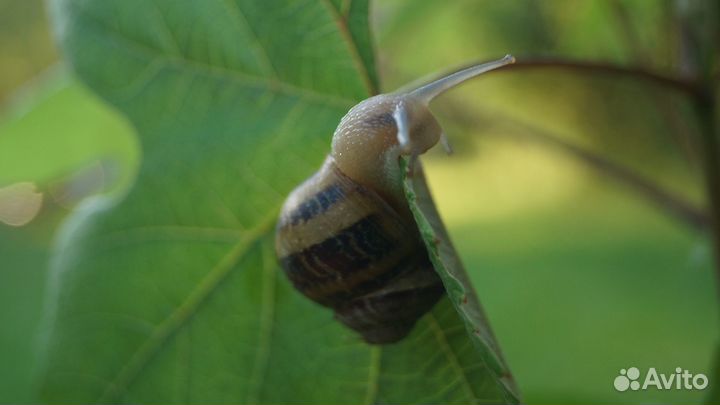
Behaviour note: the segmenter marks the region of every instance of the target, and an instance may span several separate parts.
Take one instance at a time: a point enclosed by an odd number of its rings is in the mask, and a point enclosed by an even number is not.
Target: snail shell
[[[360,333],[369,343],[386,343],[399,340],[406,335],[418,318],[433,306],[443,293],[442,284],[433,269],[414,225],[404,218],[374,191],[353,181],[339,170],[333,158],[329,157],[321,169],[290,196],[278,225],[277,248],[281,264],[293,284],[300,292],[320,304],[334,309],[338,320]]]
[[[417,156],[425,152],[444,137],[440,126],[428,108],[430,100],[450,88],[485,71],[513,62],[514,58],[507,56],[501,60],[470,67],[408,92],[379,95],[368,99],[353,107],[341,121],[333,137],[331,151],[320,170],[291,193],[282,208],[276,234],[276,252],[282,268],[296,289],[312,300],[334,310],[336,319],[361,334],[367,343],[384,344],[399,341],[409,333],[418,319],[433,307],[444,294],[444,288],[431,263],[403,193],[399,159],[401,155],[410,155],[410,171],[415,170]]]

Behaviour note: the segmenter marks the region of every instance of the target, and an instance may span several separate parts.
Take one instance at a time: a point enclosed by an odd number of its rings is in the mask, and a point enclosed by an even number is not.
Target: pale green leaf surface
[[[118,181],[117,186],[126,186],[137,160],[137,147],[132,129],[125,119],[105,105],[83,86],[62,71],[35,86],[39,88],[28,90],[33,94],[21,102],[0,124],[0,187],[16,182],[31,181],[43,186],[102,159],[118,168],[122,177]]]
[[[362,26],[367,3],[354,0],[345,11],[342,1],[247,1],[217,0],[202,2],[57,0],[53,5],[53,16],[66,55],[82,79],[129,117],[139,132],[143,158],[136,182],[123,199],[97,198],[86,203],[63,228],[53,268],[48,324],[40,385],[42,401],[66,403],[461,403],[498,402],[511,399],[467,336],[464,325],[447,299],[437,305],[402,343],[379,348],[365,345],[358,336],[334,321],[331,314],[295,292],[277,266],[273,245],[273,224],[286,193],[317,169],[328,150],[330,135],[346,109],[375,91],[368,36]],[[339,19],[348,13],[349,31]]]

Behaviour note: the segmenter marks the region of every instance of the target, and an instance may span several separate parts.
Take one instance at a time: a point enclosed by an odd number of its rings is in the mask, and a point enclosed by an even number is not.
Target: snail
[[[403,192],[400,155],[409,156],[408,176],[415,171],[418,157],[440,141],[450,152],[448,142],[439,124],[429,109],[429,102],[442,93],[479,74],[514,62],[514,58],[508,54],[502,59],[472,66],[410,90],[374,96],[357,104],[343,117],[332,138],[332,148],[320,170],[290,193],[282,208],[276,230],[276,252],[281,266],[295,288],[316,303],[333,309],[337,320],[359,333],[366,342],[373,344],[386,344],[399,341],[409,334],[417,320],[432,308],[445,292],[442,282],[434,270]]]

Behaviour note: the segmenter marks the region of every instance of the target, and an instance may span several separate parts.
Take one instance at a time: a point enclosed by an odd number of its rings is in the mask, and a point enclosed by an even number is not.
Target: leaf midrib
[[[362,79],[367,91],[370,95],[374,95],[378,94],[378,90],[371,79],[368,68],[361,57],[358,45],[354,42],[347,23],[346,19],[341,15],[341,11],[336,8],[331,2],[330,0],[319,0],[326,8],[337,27],[340,34],[347,46],[355,67]]]
[[[251,404],[260,403],[260,393],[263,385],[272,347],[271,342],[275,320],[276,274],[274,264],[274,251],[267,246],[264,246],[261,256],[262,260],[262,284],[260,318],[258,330],[258,346],[254,363],[252,369],[250,381],[252,385],[248,389],[248,393],[246,403]]]
[[[153,357],[162,349],[165,344],[197,311],[217,289],[221,283],[231,272],[239,261],[251,247],[263,237],[275,222],[277,214],[277,207],[271,210],[272,214],[262,221],[254,228],[248,231],[208,273],[179,306],[155,328],[148,339],[144,341],[120,370],[96,403],[114,403],[120,397]]]
[[[382,347],[374,345],[370,349],[369,369],[368,378],[368,387],[364,403],[366,405],[370,405],[376,403],[379,387],[379,383],[382,365],[381,365]]]
[[[478,397],[474,391],[461,366],[457,355],[453,350],[447,339],[446,332],[442,328],[433,313],[429,312],[426,316],[428,317],[430,327],[433,331],[439,346],[450,363],[452,368],[458,376],[463,387],[463,390],[467,396],[468,402],[473,404],[477,403]]]
[[[250,23],[250,20],[248,19],[238,3],[234,0],[222,0],[225,5],[229,7],[235,18],[242,26],[241,28],[245,28],[246,33],[252,38],[255,50],[255,51],[264,70],[272,77],[276,79],[278,78],[277,70],[274,66],[273,62],[270,58],[266,48],[262,44],[255,30]]]

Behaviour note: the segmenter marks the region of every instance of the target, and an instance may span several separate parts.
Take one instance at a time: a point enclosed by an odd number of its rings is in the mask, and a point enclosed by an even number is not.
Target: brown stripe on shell
[[[430,309],[443,293],[442,285],[429,262],[426,251],[412,219],[398,215],[394,209],[374,192],[354,182],[338,171],[330,157],[321,170],[295,190],[287,199],[277,226],[276,249],[281,266],[295,287],[306,296],[323,305],[332,307],[341,322],[361,333],[366,341],[373,343],[386,343],[398,340],[408,333],[418,318]]]
[[[296,225],[302,222],[306,222],[328,210],[333,205],[341,201],[345,196],[341,186],[337,184],[331,184],[306,200],[297,206],[298,207],[286,217],[292,225]]]
[[[342,323],[361,334],[368,343],[391,343],[399,341],[409,333],[418,319],[432,308],[443,295],[445,291],[441,281],[430,264],[426,257],[415,264],[409,271],[387,283],[385,287],[375,292],[348,301],[335,307],[335,317]]]
[[[374,214],[389,215],[394,216],[391,208],[374,193],[356,184],[342,174],[329,161],[319,172],[304,183],[291,194],[283,208],[277,227],[276,249],[280,258],[303,250],[312,245],[321,243],[339,231],[352,225],[362,218]],[[396,233],[407,233],[406,228],[399,220],[395,219],[391,226],[397,229]],[[342,197],[336,201],[337,196]]]
[[[402,269],[401,263],[411,257],[414,251],[401,234],[394,233],[388,228],[387,219],[376,214],[361,219],[349,227],[338,232],[324,241],[281,259],[281,263],[291,281],[302,293],[326,306],[348,297],[353,297],[365,292],[357,289],[359,285],[374,279],[386,280],[398,274]],[[330,273],[322,271],[331,269]]]
[[[309,297],[326,306],[331,306],[380,288],[388,281],[402,273],[415,261],[415,251],[399,248],[401,241],[390,235],[383,228],[383,220],[374,214],[364,218],[321,243],[309,247],[301,252],[295,253],[280,259],[283,268],[295,287]]]

